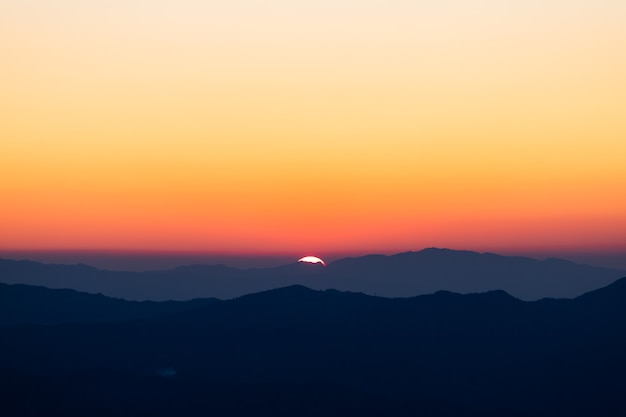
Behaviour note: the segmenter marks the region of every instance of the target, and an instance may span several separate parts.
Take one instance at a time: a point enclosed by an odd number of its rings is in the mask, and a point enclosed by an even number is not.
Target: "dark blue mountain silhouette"
[[[50,289],[42,287],[19,284],[11,285],[0,283],[0,326],[23,324],[46,324],[106,322],[153,318],[200,307],[215,302],[221,302],[216,299],[199,299],[183,302],[168,301],[164,302],[145,301],[141,302],[110,298],[99,294],[87,294],[68,289]]]
[[[626,402],[623,395],[626,384],[626,277],[608,286],[572,299],[544,299],[532,302],[521,301],[500,290],[465,295],[444,291],[408,298],[385,298],[332,290],[317,291],[296,285],[223,301],[180,303],[187,306],[157,317],[120,322],[99,320],[108,314],[100,312],[95,323],[77,323],[70,319],[65,324],[1,326],[0,330],[0,406],[10,411],[2,415],[170,415],[177,412],[187,415],[305,415],[358,413],[362,415],[501,416],[626,416]],[[55,290],[33,289],[51,295],[33,295],[53,311],[61,304],[79,305],[71,299],[92,296],[68,291],[60,298]],[[118,310],[125,301],[109,300],[98,308]],[[26,287],[17,287],[28,304]]]
[[[56,288],[68,288],[132,300],[187,300],[195,298],[212,297],[225,299],[275,288],[298,284],[315,289],[336,289],[389,297],[408,297],[443,290],[461,293],[483,292],[500,289],[524,300],[534,300],[546,297],[571,298],[606,285],[625,275],[626,271],[588,266],[557,259],[538,260],[521,257],[502,256],[494,254],[431,248],[416,252],[408,252],[390,256],[378,255],[342,259],[325,266],[315,264],[296,263],[273,268],[236,269],[221,265],[194,265],[162,271],[134,272],[118,272],[101,270],[84,265],[48,265],[27,261],[0,260],[0,282],[12,284],[18,283]]]

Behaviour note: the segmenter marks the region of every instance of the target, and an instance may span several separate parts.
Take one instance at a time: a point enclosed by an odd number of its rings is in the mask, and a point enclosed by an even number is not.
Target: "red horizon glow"
[[[453,11],[442,2],[369,3],[355,18],[351,2],[334,2],[330,16],[312,0],[263,7],[248,16],[235,2],[182,2],[145,8],[137,2],[81,2],[61,0],[31,7],[29,2],[0,2],[0,37],[2,41],[0,150],[0,251],[62,250],[196,252],[242,254],[318,253],[328,259],[329,254],[393,253],[433,246],[481,251],[626,251],[626,139],[623,99],[626,95],[624,54],[616,54],[626,37],[623,1],[597,7],[593,2],[559,2],[538,12],[534,1],[483,8],[478,15],[473,1],[459,1]],[[110,16],[119,17],[112,32]]]

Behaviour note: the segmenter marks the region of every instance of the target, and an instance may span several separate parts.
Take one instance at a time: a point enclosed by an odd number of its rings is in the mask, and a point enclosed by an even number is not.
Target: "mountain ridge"
[[[537,260],[531,258],[433,248],[427,248],[420,251],[412,251],[389,255],[371,255],[340,259],[326,266],[300,263],[285,264],[277,267],[240,269],[222,265],[189,265],[166,270],[139,272],[103,270],[84,265],[43,264],[31,261],[0,260],[0,282],[48,286],[52,288],[69,288],[131,300],[184,300],[209,297],[228,299],[269,289],[298,284],[317,289],[334,289],[391,297],[407,297],[444,290],[462,293],[471,293],[502,289],[514,296],[526,300],[534,300],[542,298],[572,298],[594,289],[604,286],[625,275],[626,271],[591,266],[555,259]]]
[[[139,319],[87,323],[67,322],[51,325],[31,324],[0,327],[0,368],[17,374],[0,373],[9,387],[23,375],[36,381],[47,375],[62,379],[92,373],[109,381],[103,396],[121,382],[117,378],[156,378],[169,386],[195,390],[190,399],[196,400],[208,394],[199,387],[212,381],[216,387],[229,383],[266,387],[272,384],[297,385],[317,381],[346,390],[385,399],[382,404],[443,398],[446,404],[459,404],[462,410],[507,409],[514,415],[547,417],[556,415],[585,416],[590,415],[621,416],[626,404],[622,399],[626,362],[623,353],[626,342],[626,277],[610,285],[573,299],[518,300],[501,290],[475,294],[457,294],[446,291],[406,298],[386,298],[332,290],[315,290],[295,285]],[[302,396],[314,402],[317,390]],[[105,377],[101,370],[122,376]],[[69,295],[94,297],[69,291]],[[50,294],[59,290],[43,289]]]

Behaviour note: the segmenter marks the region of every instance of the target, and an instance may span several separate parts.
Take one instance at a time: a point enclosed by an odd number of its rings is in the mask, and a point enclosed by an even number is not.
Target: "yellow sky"
[[[626,4],[622,1],[340,1],[135,1],[7,0],[0,2],[0,248],[126,248],[216,250],[281,250],[294,248],[335,250],[354,248],[414,249],[431,245],[494,248],[519,245],[626,247],[626,32]]]

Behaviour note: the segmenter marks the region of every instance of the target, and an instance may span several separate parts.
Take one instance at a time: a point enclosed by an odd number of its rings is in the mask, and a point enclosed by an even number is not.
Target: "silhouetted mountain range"
[[[326,266],[298,263],[272,268],[238,269],[220,265],[198,265],[181,267],[166,271],[120,272],[101,270],[85,265],[49,265],[28,261],[0,260],[0,282],[39,285],[51,288],[68,288],[132,300],[187,300],[195,298],[212,297],[225,299],[290,285],[302,285],[315,289],[335,289],[389,297],[407,297],[444,290],[462,293],[470,293],[501,289],[520,299],[534,300],[546,297],[574,297],[609,284],[624,275],[626,271],[582,265],[558,259],[536,260],[531,258],[504,256],[494,254],[431,248],[416,252],[408,252],[390,256],[376,255],[341,259]]]
[[[153,318],[181,311],[195,308],[215,302],[220,302],[216,299],[199,299],[183,302],[168,301],[164,302],[145,301],[141,302],[110,298],[99,294],[93,294],[83,293],[68,289],[50,289],[43,287],[24,285],[20,284],[10,285],[0,283],[0,326],[23,324],[94,323],[100,322],[123,321],[137,319]]]
[[[500,290],[464,295],[445,291],[409,298],[385,298],[334,290],[316,291],[300,286],[291,286],[222,301],[146,304],[146,311],[129,313],[127,321],[119,322],[120,314],[108,310],[125,310],[140,303],[103,299],[92,307],[92,322],[69,315],[57,318],[56,325],[6,325],[0,329],[0,374],[1,407],[9,412],[2,415],[208,415],[333,415],[526,416],[626,416],[626,277],[608,286],[572,299],[545,299],[533,302],[521,301]],[[86,294],[37,288],[2,286],[4,293],[11,290],[16,302],[2,310],[3,316],[20,316],[19,298],[23,304],[37,303],[42,310],[55,311],[68,306],[79,306],[76,315],[96,297]],[[48,323],[42,315],[29,319],[33,323]]]

